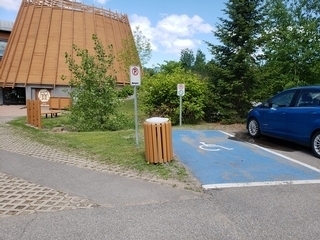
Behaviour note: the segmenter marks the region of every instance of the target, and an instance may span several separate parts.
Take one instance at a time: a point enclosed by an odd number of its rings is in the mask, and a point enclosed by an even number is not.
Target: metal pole
[[[179,119],[180,123],[180,126],[182,126],[182,96],[180,96],[180,115]]]
[[[136,145],[139,146],[138,128],[138,117],[137,102],[137,86],[134,86],[134,101],[135,117],[135,129],[136,141]]]

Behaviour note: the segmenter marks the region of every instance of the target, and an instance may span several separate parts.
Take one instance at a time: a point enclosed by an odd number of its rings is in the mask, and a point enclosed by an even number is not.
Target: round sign
[[[50,92],[46,89],[41,89],[38,94],[38,99],[42,102],[48,102],[50,98]]]
[[[133,67],[135,68],[132,68],[132,73],[135,77],[136,76],[139,74],[139,69],[137,67]]]

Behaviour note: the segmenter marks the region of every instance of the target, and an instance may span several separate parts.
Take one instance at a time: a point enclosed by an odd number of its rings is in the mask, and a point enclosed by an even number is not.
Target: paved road
[[[26,140],[10,129],[4,122],[12,117],[4,105],[0,107],[0,238],[5,240],[14,239],[318,239],[320,234],[320,184],[269,186],[212,190],[202,193],[181,189],[135,177],[113,174],[108,168],[73,155]]]

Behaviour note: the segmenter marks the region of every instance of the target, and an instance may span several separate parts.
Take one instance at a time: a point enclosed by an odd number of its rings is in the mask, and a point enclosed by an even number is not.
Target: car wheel
[[[255,137],[255,138],[260,136],[260,132],[259,125],[258,121],[254,118],[251,118],[248,123],[248,132],[251,137]]]
[[[312,138],[311,147],[314,154],[317,158],[320,158],[320,131],[319,131],[315,133]]]

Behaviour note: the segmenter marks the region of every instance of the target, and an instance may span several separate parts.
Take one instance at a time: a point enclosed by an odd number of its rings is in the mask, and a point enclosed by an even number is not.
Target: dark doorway
[[[8,105],[25,105],[26,103],[25,92],[25,88],[21,88],[17,87],[15,88],[3,88],[3,104]]]

